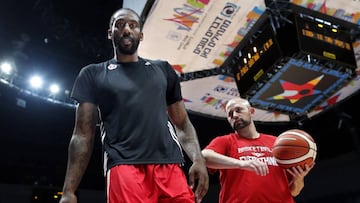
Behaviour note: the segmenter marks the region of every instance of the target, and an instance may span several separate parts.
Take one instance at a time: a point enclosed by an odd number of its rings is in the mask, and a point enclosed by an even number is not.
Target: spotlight
[[[7,63],[5,62],[1,64],[1,72],[7,75],[10,75],[12,73],[13,69],[10,63]]]
[[[49,89],[52,94],[56,94],[60,91],[60,87],[56,84],[51,84],[53,85],[50,85]]]
[[[41,77],[38,76],[34,76],[30,78],[30,85],[33,87],[37,89],[42,87],[43,81]]]

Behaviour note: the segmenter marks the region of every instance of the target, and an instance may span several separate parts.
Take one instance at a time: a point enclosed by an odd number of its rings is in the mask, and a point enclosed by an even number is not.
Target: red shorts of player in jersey
[[[118,165],[111,168],[107,174],[107,203],[194,203],[195,201],[194,194],[187,182],[186,176],[178,164],[142,164],[140,165]]]

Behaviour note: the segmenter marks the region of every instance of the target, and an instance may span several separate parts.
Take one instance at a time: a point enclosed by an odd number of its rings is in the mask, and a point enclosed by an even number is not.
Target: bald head
[[[244,106],[242,107],[250,108],[251,106],[249,102],[248,101],[248,100],[238,97],[236,98],[230,99],[227,103],[225,108],[226,112],[230,112],[228,111],[234,107],[234,106],[239,105]]]

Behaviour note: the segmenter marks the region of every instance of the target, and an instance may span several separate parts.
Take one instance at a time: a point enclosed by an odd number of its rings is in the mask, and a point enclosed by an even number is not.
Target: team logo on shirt
[[[117,68],[117,65],[115,64],[109,64],[107,68],[109,70],[113,70]]]
[[[258,160],[267,164],[268,165],[278,166],[277,165],[275,158],[272,154],[272,150],[269,147],[265,146],[247,146],[245,147],[239,147],[237,151],[238,151],[239,155],[239,159],[242,160],[246,161],[251,160]]]

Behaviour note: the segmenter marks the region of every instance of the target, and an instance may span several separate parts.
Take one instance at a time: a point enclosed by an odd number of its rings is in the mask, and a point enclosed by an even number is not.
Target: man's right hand
[[[240,168],[244,169],[245,170],[253,171],[258,175],[265,176],[269,173],[269,169],[267,165],[267,164],[264,163],[258,160],[248,160],[246,161],[238,160]]]
[[[59,203],[77,203],[77,198],[75,194],[73,193],[63,193],[62,197],[61,198]]]

